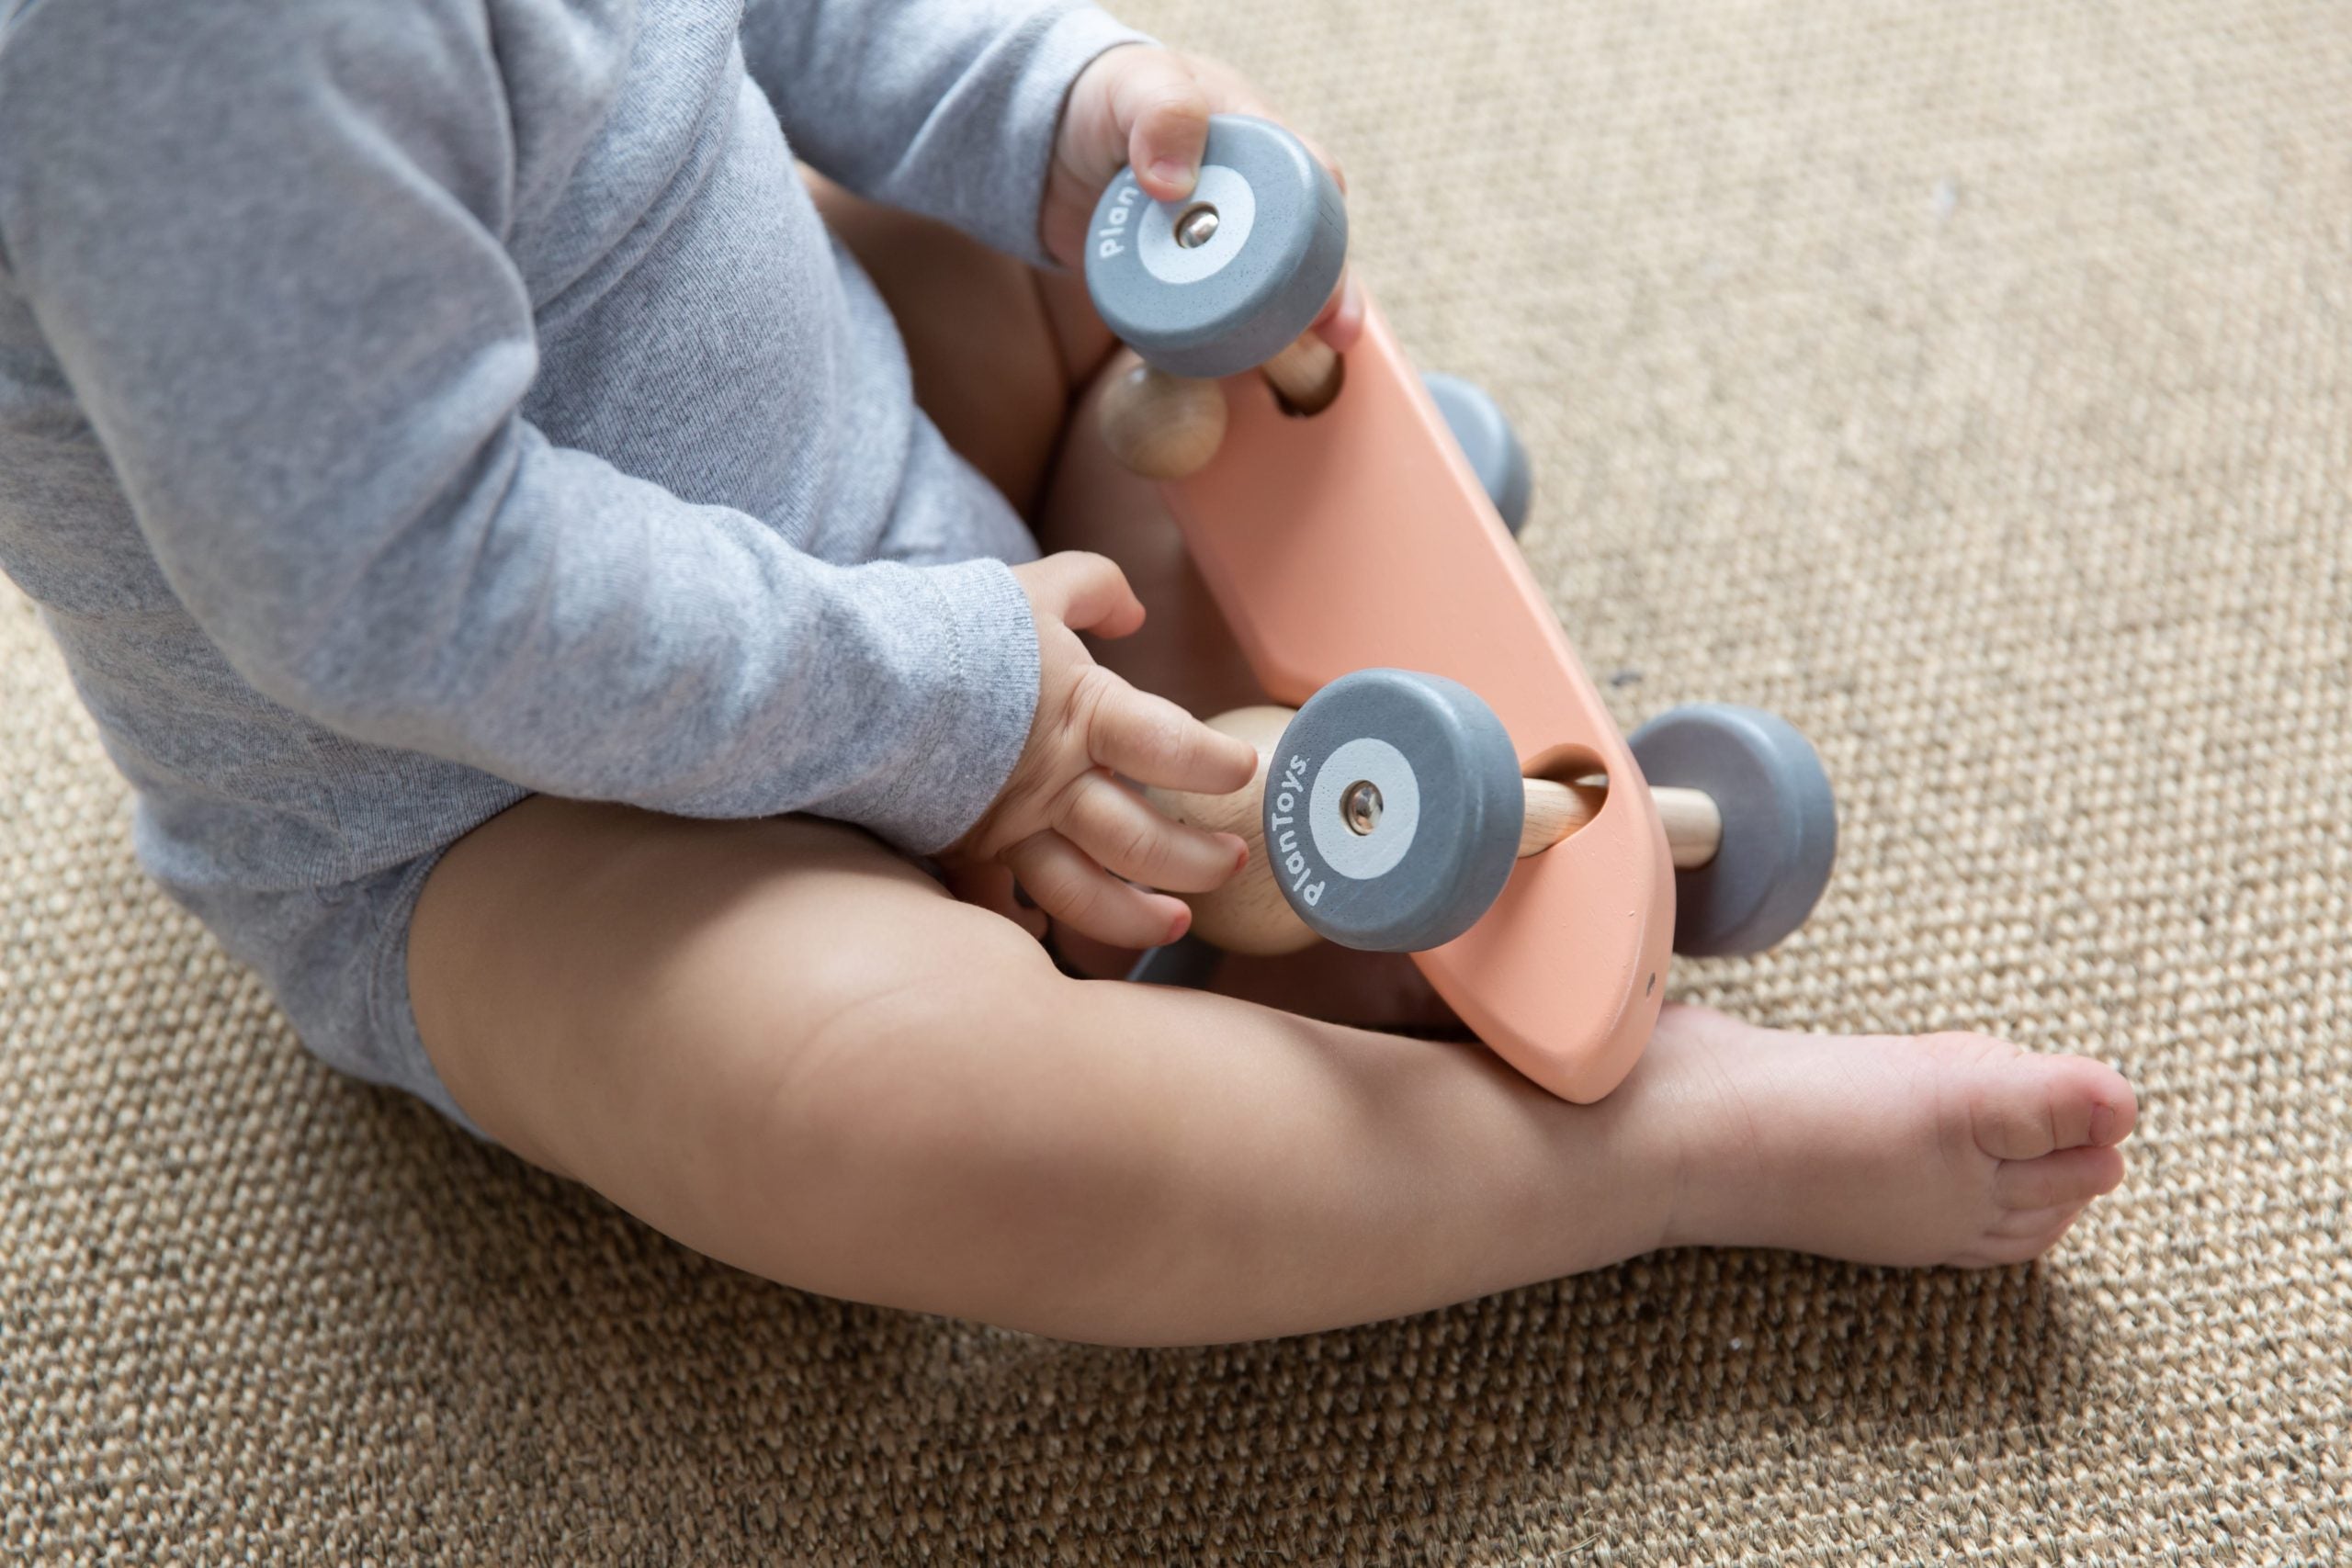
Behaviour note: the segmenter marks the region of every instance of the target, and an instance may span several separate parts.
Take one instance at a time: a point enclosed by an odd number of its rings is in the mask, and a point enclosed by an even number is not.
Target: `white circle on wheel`
[[[1463,934],[1493,905],[1510,876],[1524,817],[1524,784],[1510,735],[1490,707],[1460,683],[1430,673],[1374,667],[1351,672],[1322,688],[1294,715],[1268,760],[1270,784],[1261,802],[1265,840],[1283,896],[1312,931],[1345,945],[1374,951],[1417,952],[1442,945]]]
[[[1246,246],[1256,215],[1255,192],[1239,171],[1219,164],[1203,166],[1193,195],[1179,203],[1154,201],[1140,220],[1136,242],[1138,260],[1154,277],[1171,286],[1201,282],[1223,270]],[[1204,205],[1216,209],[1218,227],[1204,244],[1186,248],[1175,236],[1183,215]]]
[[[1315,846],[1333,872],[1359,881],[1379,877],[1393,870],[1410,850],[1419,822],[1420,795],[1418,777],[1402,750],[1384,739],[1366,737],[1347,741],[1333,750],[1317,773],[1311,785],[1307,818]],[[1357,783],[1370,783],[1379,793],[1382,808],[1369,831],[1359,833],[1346,820],[1346,795]]]

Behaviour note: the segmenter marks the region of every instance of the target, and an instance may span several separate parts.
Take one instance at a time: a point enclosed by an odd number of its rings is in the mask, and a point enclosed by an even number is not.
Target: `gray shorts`
[[[407,974],[408,934],[418,897],[447,846],[338,887],[264,894],[170,887],[174,896],[201,919],[233,957],[255,970],[272,991],[308,1049],[330,1066],[353,1077],[412,1092],[477,1136],[484,1135],[454,1102],[425,1054],[411,1005]]]

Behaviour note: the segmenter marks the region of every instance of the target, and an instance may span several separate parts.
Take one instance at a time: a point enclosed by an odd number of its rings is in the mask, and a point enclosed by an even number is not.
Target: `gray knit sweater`
[[[865,195],[944,218],[1007,250],[1031,255],[1052,133],[1068,85],[1090,58],[1127,35],[1093,9],[1053,0],[0,0],[0,565],[38,603],[138,800],[141,853],[174,886],[263,892],[337,885],[432,851],[530,790],[721,818],[809,810],[861,823],[915,852],[952,840],[994,795],[1025,738],[1036,685],[1034,628],[1002,555],[1028,549],[1016,519],[912,408],[904,357],[879,298],[835,253],[796,175],[796,154]]]

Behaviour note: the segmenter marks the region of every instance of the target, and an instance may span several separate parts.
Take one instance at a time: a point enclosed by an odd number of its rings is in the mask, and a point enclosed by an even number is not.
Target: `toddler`
[[[588,1183],[684,1243],[795,1286],[1079,1337],[1154,1343],[1285,1334],[1408,1312],[1675,1245],[1767,1245],[1892,1264],[1995,1265],[2035,1257],[2120,1177],[2133,1093],[2109,1068],[1971,1036],[1865,1040],[1782,1035],[1672,1006],[1630,1080],[1597,1106],[1556,1101],[1479,1048],[1377,1031],[1428,1012],[1400,961],[1333,953],[1233,968],[1237,996],[1076,978],[1038,941],[1048,917],[1071,948],[1140,949],[1182,933],[1182,892],[1214,888],[1239,863],[1240,842],[1171,823],[1111,776],[1205,792],[1245,784],[1252,754],[1188,716],[1251,696],[1159,512],[1071,419],[1114,348],[1068,275],[1095,196],[1125,163],[1164,200],[1190,190],[1211,111],[1266,112],[1244,82],[1066,0],[0,0],[0,565],[37,604],[137,801],[136,847],[153,875],[269,983],[311,1049],[347,1073],[400,1087],[534,1163]],[[1344,350],[1362,313],[1344,284],[1319,329]]]

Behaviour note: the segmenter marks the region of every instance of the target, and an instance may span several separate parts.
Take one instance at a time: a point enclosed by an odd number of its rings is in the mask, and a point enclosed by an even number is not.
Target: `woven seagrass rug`
[[[1623,722],[1702,696],[1781,709],[1820,741],[1846,813],[1840,874],[1813,925],[1767,959],[1679,965],[1677,990],[1788,1026],[1985,1030],[2114,1059],[2144,1097],[2132,1180],[2037,1268],[1981,1274],[1883,1272],[1769,1254],[1679,1254],[1351,1333],[1200,1352],[1108,1352],[823,1301],[741,1277],[305,1058],[261,992],[137,875],[124,798],[28,608],[0,588],[0,1560],[1313,1563],[2324,1562],[2352,1557],[2352,10],[2334,0],[1801,4],[1149,0],[1137,20],[1243,64],[1349,165],[1356,256],[1420,362],[1481,378],[1519,420],[1539,469],[1530,554]]]

